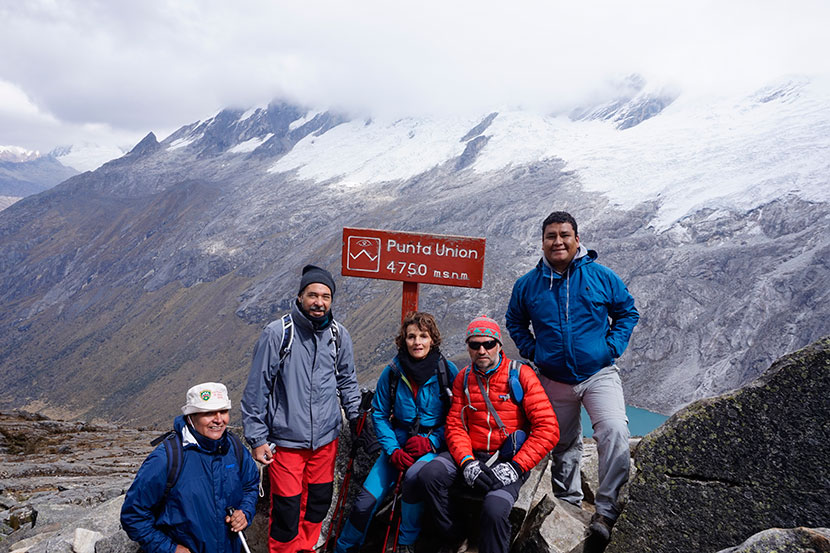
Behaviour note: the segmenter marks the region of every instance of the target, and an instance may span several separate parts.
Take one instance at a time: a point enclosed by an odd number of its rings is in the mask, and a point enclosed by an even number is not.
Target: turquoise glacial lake
[[[669,417],[643,409],[630,406],[626,406],[626,413],[629,420],[629,427],[631,436],[644,436],[662,424]],[[590,420],[587,413],[583,408],[581,413],[582,417],[583,437],[591,437],[593,433]]]

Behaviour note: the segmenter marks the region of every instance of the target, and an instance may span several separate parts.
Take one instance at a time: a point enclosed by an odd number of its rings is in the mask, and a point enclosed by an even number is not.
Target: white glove
[[[470,487],[473,487],[476,479],[482,471],[480,461],[474,460],[465,464],[463,468],[463,476],[467,485]]]
[[[520,475],[516,465],[511,461],[506,462],[502,462],[495,465],[492,470],[497,479],[501,482],[504,487],[518,481]]]

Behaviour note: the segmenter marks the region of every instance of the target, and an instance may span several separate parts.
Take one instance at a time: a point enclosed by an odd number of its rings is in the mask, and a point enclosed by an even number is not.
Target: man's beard
[[[324,309],[318,310],[313,310],[311,309],[307,310],[303,309],[305,315],[311,319],[318,320],[325,319],[329,312],[329,311]]]

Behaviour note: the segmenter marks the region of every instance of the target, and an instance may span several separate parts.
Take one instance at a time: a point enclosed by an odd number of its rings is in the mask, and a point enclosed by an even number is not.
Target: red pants
[[[268,471],[271,491],[271,510],[269,540],[269,553],[295,553],[300,551],[313,550],[319,537],[322,523],[330,507],[333,491],[333,479],[337,448],[337,439],[330,443],[315,450],[277,447]]]

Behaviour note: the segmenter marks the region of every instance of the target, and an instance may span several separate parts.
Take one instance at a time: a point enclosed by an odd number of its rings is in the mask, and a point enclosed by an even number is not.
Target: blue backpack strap
[[[167,456],[167,476],[164,493],[158,505],[163,505],[166,501],[170,492],[175,485],[182,470],[183,450],[178,434],[174,431],[171,431],[164,437],[163,442]]]
[[[520,370],[521,366],[519,362],[515,360],[511,360],[509,367],[509,385],[511,397],[518,404],[522,404],[524,393],[519,377]]]
[[[241,474],[245,448],[243,444],[239,438],[235,434],[229,430],[227,430],[227,435],[231,442],[234,449],[237,461],[237,467]]]

